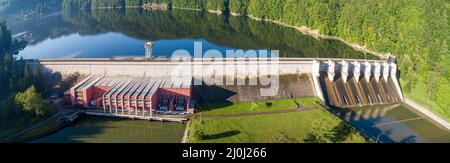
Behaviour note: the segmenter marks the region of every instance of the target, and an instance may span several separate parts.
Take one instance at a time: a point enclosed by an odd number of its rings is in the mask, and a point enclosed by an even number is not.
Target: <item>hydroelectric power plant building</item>
[[[91,75],[70,89],[70,98],[72,105],[87,108],[100,112],[118,115],[148,117],[152,117],[154,113],[163,114],[188,114],[194,112],[194,102],[191,98],[191,80],[187,79],[178,81],[174,81],[170,78],[164,78],[117,76],[111,76],[107,77],[99,75]]]

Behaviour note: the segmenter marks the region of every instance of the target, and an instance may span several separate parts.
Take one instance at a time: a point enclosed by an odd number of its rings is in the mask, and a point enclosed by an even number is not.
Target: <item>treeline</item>
[[[33,1],[27,0],[3,0],[0,4],[0,14],[5,15],[11,15],[15,14],[27,16],[40,16],[51,13],[57,12],[61,10],[61,5],[63,1],[64,0],[31,0]]]
[[[64,0],[62,6],[63,10],[74,9],[90,9],[91,7],[91,0]]]
[[[22,59],[23,58],[17,59],[13,54],[9,53],[10,48],[16,42],[11,40],[11,32],[7,28],[4,22],[0,20],[0,75],[0,91],[0,99],[4,99],[8,97],[12,93],[19,92],[24,90],[32,85],[36,85],[43,92],[44,87],[38,65],[34,66],[30,66],[29,62]]]
[[[136,3],[141,4],[142,4],[142,0],[64,0],[62,7],[64,9],[81,9],[100,8],[121,8],[126,6],[127,5],[136,5]]]
[[[92,0],[91,5],[92,8],[110,8],[125,7],[125,0]]]
[[[45,86],[39,69],[38,63],[33,66],[27,61],[20,59],[19,60],[9,52],[10,47],[14,46],[12,40],[10,31],[7,28],[4,22],[0,20],[0,137],[32,124],[42,116],[48,114],[48,108],[39,92],[42,92]]]
[[[219,11],[223,12],[226,11],[228,5],[228,1],[226,0],[171,0],[171,5],[174,7],[178,8],[195,9],[199,9],[204,11],[208,10]]]
[[[167,4],[167,5],[175,8],[194,9],[202,10],[206,11],[207,10],[211,10],[223,12],[226,11],[228,4],[228,0],[64,0],[63,8],[111,8],[126,7],[130,7],[141,6],[145,4]]]
[[[231,0],[228,2],[229,4],[228,8],[230,9],[230,12],[242,15],[247,15],[248,5],[249,7],[250,2],[247,0]]]

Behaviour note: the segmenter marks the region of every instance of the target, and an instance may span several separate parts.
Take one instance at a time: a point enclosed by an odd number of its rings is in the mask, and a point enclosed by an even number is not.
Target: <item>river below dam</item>
[[[450,142],[450,131],[446,129],[416,110],[405,104],[396,103],[398,104],[390,104],[345,108],[337,108],[333,110],[334,113],[358,129],[364,134],[369,136],[378,142],[389,143],[423,143]],[[77,120],[68,126],[52,134],[34,141],[38,143],[75,143],[79,142],[88,143],[98,143],[123,142],[127,143],[150,142],[170,142],[177,143],[181,142],[184,132],[186,124],[173,122],[158,122],[154,121],[122,119],[90,116],[86,116]],[[195,97],[201,102],[248,101],[259,101],[268,99],[262,99],[259,93],[260,87],[244,85],[237,87],[228,86],[224,87],[215,86],[211,87],[195,86]],[[285,75],[280,77],[280,83],[279,96],[269,99],[284,99],[294,97],[315,96],[312,92],[312,87],[310,77],[306,75]]]
[[[175,122],[161,122],[142,120],[137,120],[110,118],[90,116],[84,116],[66,127],[54,133],[31,142],[36,143],[177,143],[181,142],[186,125],[187,124]],[[346,109],[340,109],[337,115],[357,128],[364,134],[370,136],[378,142],[389,143],[425,143],[450,142],[450,132],[441,126],[425,116],[406,105],[402,104],[394,104],[392,105],[384,105]]]
[[[337,115],[357,128],[365,134],[370,136],[379,142],[388,143],[435,143],[450,142],[450,131],[441,126],[429,118],[415,110],[409,106],[404,104],[393,104],[389,105],[383,105],[364,107],[358,107],[347,109],[338,109]]]
[[[164,122],[141,120],[137,120],[88,116],[84,116],[68,126],[52,134],[33,141],[33,143],[177,143],[181,142],[184,132],[186,124],[175,122]]]

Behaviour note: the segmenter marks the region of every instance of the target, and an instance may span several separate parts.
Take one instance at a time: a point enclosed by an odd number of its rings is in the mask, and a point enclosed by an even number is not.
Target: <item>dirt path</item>
[[[195,117],[210,118],[229,117],[234,117],[251,116],[266,115],[270,115],[286,113],[297,112],[310,110],[314,110],[314,109],[303,106],[299,106],[297,109],[285,110],[271,111],[263,112],[247,113],[243,113],[225,114],[205,114],[201,115],[200,113],[197,113],[193,116]]]

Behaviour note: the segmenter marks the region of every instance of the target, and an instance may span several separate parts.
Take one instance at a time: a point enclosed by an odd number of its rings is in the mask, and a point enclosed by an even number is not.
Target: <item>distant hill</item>
[[[63,0],[0,0],[0,15],[33,15],[33,16],[37,15],[37,16],[46,14],[60,11],[61,9],[62,4]]]

